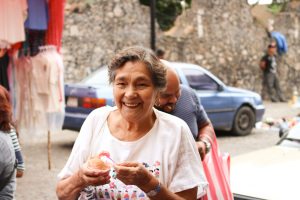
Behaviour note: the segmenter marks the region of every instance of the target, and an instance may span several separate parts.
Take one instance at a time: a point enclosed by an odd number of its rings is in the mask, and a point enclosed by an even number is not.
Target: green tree
[[[173,26],[176,19],[178,15],[179,15],[182,13],[183,9],[181,5],[181,0],[156,0],[156,18],[159,25],[161,29],[165,31],[170,29]],[[150,5],[151,0],[140,0],[140,3],[147,6],[151,6]],[[189,7],[191,5],[191,1],[193,0],[185,0],[185,2],[188,6]]]

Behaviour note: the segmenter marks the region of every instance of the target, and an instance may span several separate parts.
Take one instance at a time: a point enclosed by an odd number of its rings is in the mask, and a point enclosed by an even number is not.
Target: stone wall
[[[282,33],[286,36],[288,43],[288,53],[282,57],[281,68],[279,68],[279,72],[281,76],[282,80],[283,90],[287,92],[288,95],[291,95],[293,88],[297,88],[299,94],[300,86],[300,56],[299,58],[300,52],[300,34],[299,36],[300,30],[300,14],[298,10],[298,12],[294,12],[282,13],[275,18],[274,23],[274,29]]]
[[[183,14],[175,28],[179,30],[171,30],[167,33],[168,37],[162,36],[159,41],[160,46],[169,47],[165,49],[172,51],[169,53],[170,60],[177,60],[199,64],[204,67],[210,70],[226,83],[231,85],[259,91],[261,85],[260,76],[260,71],[258,67],[258,61],[261,55],[261,50],[264,45],[263,41],[266,36],[265,31],[261,28],[257,28],[250,12],[250,7],[241,1],[201,1],[193,1],[192,8]],[[174,36],[181,30],[188,30],[179,38]]]
[[[65,25],[63,35],[63,50],[65,69],[65,78],[66,82],[75,82],[82,79],[85,76],[101,66],[107,64],[114,52],[126,46],[136,45],[149,46],[150,37],[149,33],[150,21],[147,7],[141,6],[138,0],[94,0],[90,6],[86,6],[78,4],[78,8],[65,13]],[[67,9],[73,6],[67,5]]]
[[[258,66],[259,59],[263,54],[269,40],[264,27],[251,13],[252,7],[244,1],[230,1],[222,0],[204,1],[194,0],[191,7],[183,12],[172,29],[166,32],[161,32],[157,27],[157,47],[162,48],[166,51],[166,60],[188,62],[198,64],[210,70],[228,85],[236,86],[260,92],[261,88],[262,73]],[[137,45],[150,46],[150,26],[149,8],[140,5],[138,0],[94,0],[90,7],[78,13],[72,12],[66,15],[63,46],[64,59],[66,70],[66,82],[72,82],[77,81],[100,66],[106,64],[115,51],[129,45]],[[289,98],[293,87],[299,85],[300,67],[299,48],[299,15],[292,9],[287,13],[283,13],[274,17],[274,30],[281,32],[286,35],[289,46],[288,54],[283,56],[279,71],[282,87]]]
[[[244,1],[214,1],[193,1],[193,6],[179,17],[174,28],[160,36],[158,44],[166,49],[168,59],[196,63],[210,70],[227,84],[252,90],[260,93],[262,89],[261,83],[262,77],[262,73],[258,66],[258,62],[266,50],[266,46],[270,39],[267,34],[266,27],[256,18],[254,18],[251,12],[253,8]],[[289,47],[288,53],[282,56],[279,68],[279,73],[282,89],[288,98],[291,96],[293,87],[299,85],[299,66],[300,62],[299,55],[299,32],[299,12],[291,11],[277,15],[268,15],[262,17],[270,17],[269,21],[274,21],[273,30],[281,32],[286,36]]]

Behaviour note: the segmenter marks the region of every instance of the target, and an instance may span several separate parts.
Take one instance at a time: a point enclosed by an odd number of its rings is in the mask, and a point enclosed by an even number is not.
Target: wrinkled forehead
[[[152,72],[149,68],[146,63],[139,61],[129,61],[125,63],[121,66],[121,67],[115,70],[115,79],[117,75],[119,78],[120,76],[129,75],[138,75],[142,77],[147,77],[151,78],[152,76]]]

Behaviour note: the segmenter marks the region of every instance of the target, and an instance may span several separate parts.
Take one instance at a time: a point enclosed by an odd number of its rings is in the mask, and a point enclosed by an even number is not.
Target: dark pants
[[[265,84],[269,97],[271,101],[275,102],[279,100],[282,101],[286,101],[284,96],[283,95],[279,84],[279,80],[277,74],[276,74],[269,72],[268,73],[264,73],[264,77],[263,84]]]

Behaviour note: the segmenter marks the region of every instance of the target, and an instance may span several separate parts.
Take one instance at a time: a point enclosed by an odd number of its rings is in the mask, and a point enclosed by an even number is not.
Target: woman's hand
[[[88,163],[85,163],[82,168],[78,171],[77,175],[79,180],[82,185],[86,186],[91,185],[95,185],[93,186],[108,184],[110,181],[110,174],[109,176],[110,169],[104,170],[95,169],[88,167]]]
[[[127,185],[135,185],[145,192],[146,193],[156,188],[160,181],[156,179],[141,163],[131,162],[126,162],[124,163],[114,165],[115,171],[117,175],[117,178]],[[176,200],[185,200],[183,199],[189,200],[196,199],[197,193],[197,187],[179,192],[178,193],[174,193],[170,191],[163,185],[161,185],[161,188],[158,194],[150,198],[153,199]]]
[[[110,169],[104,170],[95,169],[88,167],[88,162],[86,162],[78,171],[71,176],[67,178],[60,180],[58,184],[57,183],[56,193],[58,197],[59,200],[70,200],[77,199],[82,189],[90,185],[99,186],[97,185],[102,185],[106,184],[110,182],[110,177],[109,173]]]
[[[114,165],[115,170],[117,178],[127,185],[135,185],[142,189],[145,186],[154,178],[155,178],[141,163],[131,162],[125,162],[123,163]]]

